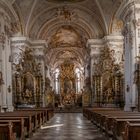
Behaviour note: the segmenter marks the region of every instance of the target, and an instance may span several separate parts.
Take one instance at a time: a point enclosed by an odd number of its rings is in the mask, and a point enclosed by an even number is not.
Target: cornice
[[[113,36],[105,36],[104,38],[104,42],[112,41],[111,42],[113,41],[114,42],[123,42],[124,38],[125,37],[121,35],[119,36],[111,35]]]
[[[91,47],[95,45],[99,45],[99,48],[102,44],[103,46],[104,41],[103,43],[103,39],[88,39],[86,46],[89,47]]]
[[[30,46],[34,48],[42,48],[40,47],[45,48],[47,47],[47,44],[45,40],[30,40],[29,38],[25,37],[12,37],[11,40],[12,45],[20,45],[27,44],[25,45]]]
[[[117,43],[123,43],[124,37],[125,36],[117,36],[111,35],[113,36],[109,35],[111,36],[105,36],[104,38],[100,39],[89,39],[87,42],[86,46],[89,47],[94,47],[98,45],[100,47],[101,47],[106,43],[110,42]]]

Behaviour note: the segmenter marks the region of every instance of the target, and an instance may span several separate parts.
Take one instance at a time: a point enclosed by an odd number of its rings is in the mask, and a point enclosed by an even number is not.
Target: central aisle
[[[34,134],[34,136],[30,139],[33,140],[106,140],[104,135],[102,135],[92,123],[85,118],[83,116],[81,113],[57,113],[46,125],[42,126],[40,130]]]

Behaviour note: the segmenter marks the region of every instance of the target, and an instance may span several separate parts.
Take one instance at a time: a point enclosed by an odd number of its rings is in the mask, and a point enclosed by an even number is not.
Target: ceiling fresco
[[[81,41],[82,43],[82,37],[70,26],[62,26],[52,37],[51,43],[50,46],[53,47],[70,47],[68,46],[75,47],[82,47]]]

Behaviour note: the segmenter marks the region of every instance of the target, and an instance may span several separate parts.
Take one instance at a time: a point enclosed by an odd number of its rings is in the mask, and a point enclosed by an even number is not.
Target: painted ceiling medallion
[[[56,3],[62,2],[60,3],[67,2],[76,2],[85,1],[83,0],[48,0],[46,1],[53,2],[58,2]]]
[[[72,46],[75,47],[82,47],[81,41],[81,37],[77,32],[77,31],[72,28],[74,27],[68,26],[62,26],[62,27],[58,29],[56,33],[52,36],[52,39],[50,45],[52,47],[59,47],[66,46],[64,47],[68,46],[67,47],[71,46],[72,48]]]

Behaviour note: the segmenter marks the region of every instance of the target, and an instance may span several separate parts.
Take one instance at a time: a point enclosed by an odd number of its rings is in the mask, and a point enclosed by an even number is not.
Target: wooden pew
[[[26,134],[25,133],[25,126],[26,128],[25,123],[25,119],[27,118],[15,117],[0,117],[0,124],[2,124],[8,122],[12,122],[13,124],[13,130],[15,134],[16,132],[16,137],[17,137],[21,140],[25,139]]]
[[[52,118],[54,114],[53,109],[47,108],[40,108],[38,109],[29,109],[21,110],[17,110],[13,112],[0,113],[0,124],[5,125],[7,123],[12,122],[13,124],[13,129],[14,131],[20,139],[21,140],[25,139],[25,136],[31,137],[33,132],[35,132],[37,128],[41,128],[39,127],[44,124],[48,120]]]
[[[119,114],[123,112],[119,110],[107,109],[109,110],[102,110],[96,111],[92,111],[92,115],[93,113],[91,120],[95,125],[98,125],[96,126],[102,129],[104,129],[104,124],[106,117],[110,115],[110,111],[112,115],[112,113],[118,113],[116,114],[120,113]]]
[[[30,134],[24,130],[27,130],[28,125],[26,124],[29,122],[29,118],[27,117],[16,117],[4,116],[6,117],[0,116],[0,123],[1,123],[5,121],[5,122],[8,121],[13,123],[14,131],[17,135],[17,137],[21,139],[21,140],[24,139],[26,139],[24,138]]]
[[[7,117],[25,117],[26,118],[25,121],[25,127],[27,128],[27,132],[26,130],[27,133],[27,136],[30,137],[32,136],[33,132],[35,129],[35,116],[36,114],[32,112],[28,113],[30,112],[17,112],[16,111],[12,112],[0,113],[0,117],[4,117],[2,118]]]
[[[131,114],[132,115],[128,114],[121,115],[121,113],[119,116],[119,113],[117,117],[117,115],[113,116],[107,116],[105,120],[105,132],[108,137],[113,137],[113,130],[112,132],[113,128],[113,120],[116,119],[140,119],[140,115],[136,115],[136,117],[134,113],[133,115]]]
[[[118,108],[84,108],[83,111],[83,115],[89,120],[94,121],[95,119],[99,119],[97,117],[98,114],[96,113],[102,112],[106,111],[104,112],[111,111],[120,111],[120,109]],[[96,122],[97,121],[95,121],[95,122]]]
[[[127,122],[132,123],[140,123],[140,119],[125,119],[119,118],[121,119],[114,119],[113,124],[113,129],[112,127],[113,135],[113,139],[115,140],[119,140],[123,139],[122,136],[122,135],[125,131],[125,126]]]
[[[140,140],[140,123],[133,123],[127,122],[125,126],[125,130],[123,134],[123,140]]]
[[[32,118],[32,130],[35,131],[39,128],[40,128],[40,127],[42,123],[41,114],[42,112],[41,111],[29,110],[19,110],[14,112],[17,112],[15,113],[22,114],[32,114],[33,115]]]
[[[108,137],[109,137],[113,136],[112,127],[113,123],[113,119],[118,118],[129,119],[133,119],[133,118],[137,119],[140,118],[140,114],[139,113],[135,113],[135,114],[131,112],[127,113],[129,112],[117,111],[110,111],[112,112],[106,111],[105,112],[103,111],[101,112],[97,112],[96,116],[95,118],[97,127],[99,127],[102,131],[106,133]]]
[[[123,137],[120,136],[123,131],[125,131],[122,129],[126,126],[124,125],[120,130],[118,126],[117,127],[117,122],[113,121],[116,120],[122,119],[121,120],[121,121],[123,120],[125,124],[128,120],[129,121],[132,123],[139,123],[140,119],[140,113],[138,112],[125,112],[120,110],[108,109],[100,108],[102,109],[90,109],[88,108],[83,110],[84,116],[88,117],[89,121],[90,120],[105,133],[108,137],[108,138],[112,137],[115,140],[119,140]]]
[[[13,128],[13,124],[11,122],[4,124],[0,124],[0,140],[16,140],[15,133],[14,135]]]
[[[46,122],[51,119],[54,115],[54,110],[51,108],[47,108],[43,107],[45,108],[40,108],[26,109],[21,109],[16,111],[27,111],[31,112],[29,111],[38,112],[40,113],[41,121],[40,120],[41,124],[47,123]],[[39,118],[39,117],[38,116],[38,118]]]

